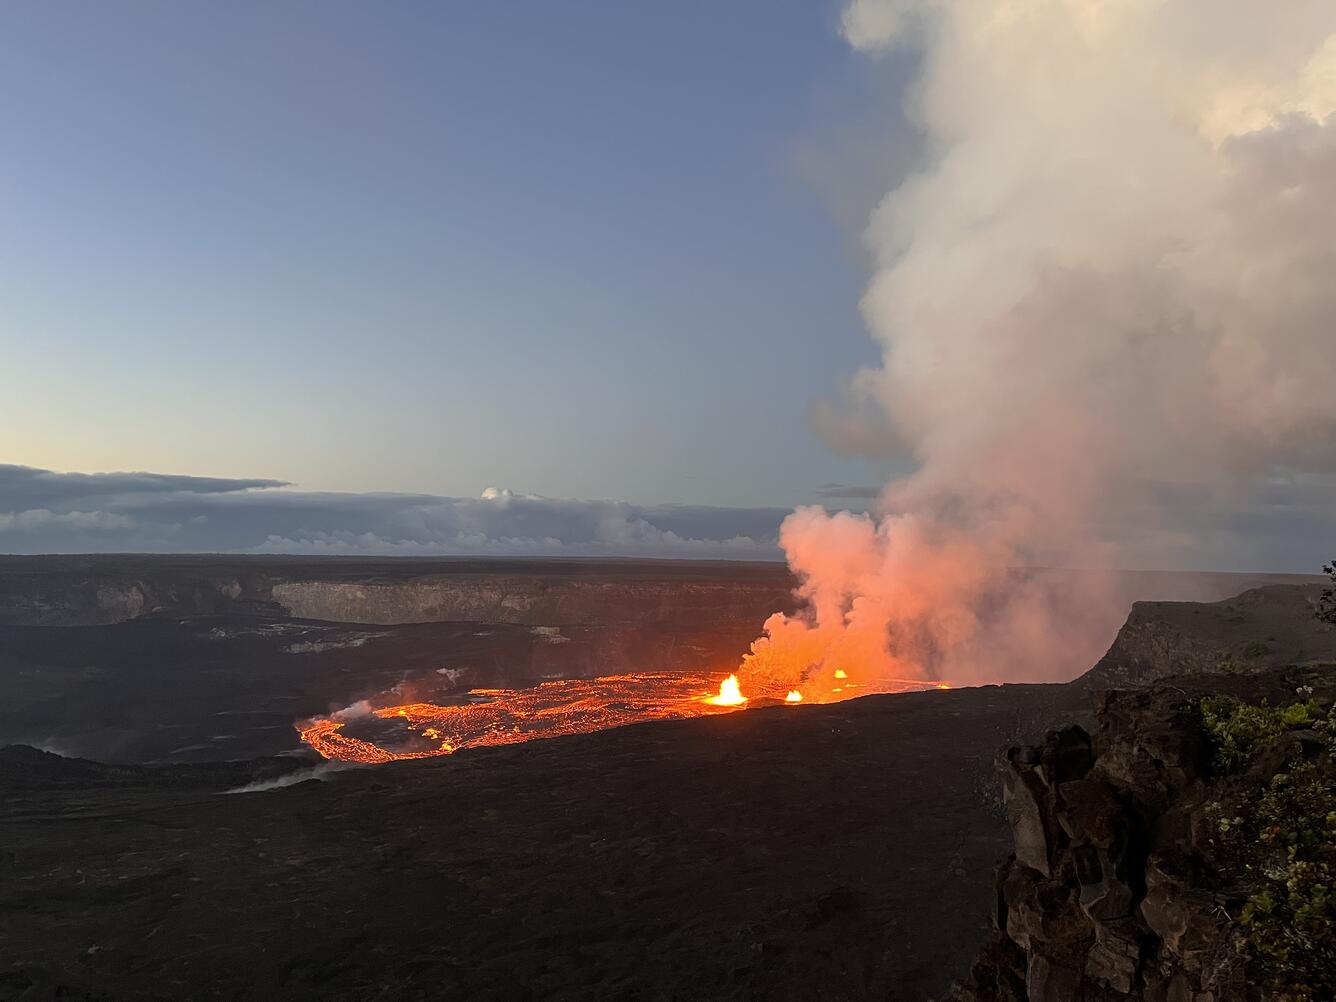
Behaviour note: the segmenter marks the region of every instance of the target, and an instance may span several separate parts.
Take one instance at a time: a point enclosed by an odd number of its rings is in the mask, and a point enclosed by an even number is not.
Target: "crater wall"
[[[558,561],[326,559],[136,556],[54,557],[0,557],[0,625],[47,626],[107,625],[152,614],[183,616],[262,612],[301,618],[383,625],[430,622],[479,621],[537,626],[575,624],[597,625],[695,623],[705,626],[743,621],[759,626],[774,611],[791,608],[793,581],[784,565],[685,561]]]

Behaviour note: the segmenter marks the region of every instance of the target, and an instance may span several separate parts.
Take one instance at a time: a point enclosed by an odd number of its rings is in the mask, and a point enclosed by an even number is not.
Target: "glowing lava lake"
[[[301,739],[326,759],[369,764],[447,755],[464,748],[503,745],[564,735],[581,734],[645,721],[686,718],[723,713],[760,706],[800,705],[804,695],[793,690],[746,697],[736,675],[691,672],[613,674],[589,679],[561,679],[522,689],[472,689],[457,705],[417,702],[386,706],[355,713],[345,711],[296,723]],[[944,683],[901,680],[835,698],[847,698],[869,692],[896,692],[948,686]]]

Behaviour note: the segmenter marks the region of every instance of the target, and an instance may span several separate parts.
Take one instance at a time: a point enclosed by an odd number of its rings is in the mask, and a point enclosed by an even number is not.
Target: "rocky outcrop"
[[[1095,737],[1077,725],[1049,732],[1041,745],[1011,748],[1006,756],[1003,800],[1015,848],[997,874],[997,905],[992,934],[968,976],[947,997],[955,1002],[1058,1002],[1133,999],[1160,1002],[1224,1002],[1263,997],[1257,986],[1267,980],[1250,955],[1239,918],[1250,891],[1249,870],[1223,848],[1218,812],[1272,786],[1275,775],[1305,757],[1306,731],[1285,735],[1242,776],[1218,774],[1199,707],[1203,695],[1223,693],[1251,703],[1285,706],[1315,690],[1328,706],[1336,687],[1329,671],[1293,670],[1175,678],[1171,683],[1140,691],[1106,692],[1101,698]]]
[[[1336,662],[1336,627],[1319,621],[1313,613],[1324,586],[1317,584],[1275,584],[1248,590],[1218,602],[1136,602],[1108,652],[1080,681],[1092,689],[1107,689],[1146,685],[1173,675],[1251,670],[1315,662]]]

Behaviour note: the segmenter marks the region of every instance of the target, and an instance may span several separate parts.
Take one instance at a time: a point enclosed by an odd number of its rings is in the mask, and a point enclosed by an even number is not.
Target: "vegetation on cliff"
[[[1320,597],[1317,612],[1317,619],[1330,624],[1336,624],[1336,560],[1323,566],[1323,571],[1333,583],[1323,591]]]
[[[1200,704],[1203,724],[1215,745],[1215,764],[1222,773],[1228,773],[1250,762],[1259,751],[1269,746],[1288,730],[1313,723],[1322,711],[1312,699],[1284,707],[1271,707],[1265,698],[1258,706],[1226,696],[1202,697]]]
[[[1329,666],[1314,666],[1178,676],[1143,689],[1105,692],[1095,735],[1076,727],[1050,732],[1041,745],[1013,748],[1008,755],[1004,793],[1016,850],[999,872],[996,932],[952,998],[968,1002],[1052,1002],[1130,999],[1181,1002],[1226,1002],[1256,999],[1313,1002],[1336,998],[1336,722],[1333,718],[1336,684]]]
[[[1278,999],[1308,1002],[1331,998],[1336,990],[1336,728],[1330,704],[1325,708],[1311,698],[1312,687],[1300,686],[1298,694],[1311,697],[1286,707],[1258,705],[1219,696],[1201,699],[1202,723],[1215,748],[1214,763],[1227,796],[1209,805],[1218,831],[1225,871],[1249,892],[1239,918],[1244,931],[1238,944],[1264,972]]]

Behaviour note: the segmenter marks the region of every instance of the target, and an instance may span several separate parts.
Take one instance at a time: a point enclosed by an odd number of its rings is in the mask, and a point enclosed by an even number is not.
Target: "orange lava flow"
[[[736,673],[719,680],[717,675],[694,672],[631,673],[586,679],[554,680],[526,689],[471,689],[460,705],[418,702],[382,707],[351,718],[343,712],[296,723],[301,740],[327,759],[352,763],[371,764],[448,755],[463,748],[505,745],[558,736],[587,733],[643,721],[685,718],[731,712],[752,706],[831,702],[876,692],[901,692],[927,688],[950,689],[949,683],[909,679],[879,679],[874,683],[851,682],[843,671],[835,673],[843,684],[824,693],[776,689],[745,694]]]
[[[412,703],[380,708],[355,721],[322,716],[296,725],[302,740],[327,759],[369,764],[446,755],[463,748],[510,744],[563,735],[586,733],[641,721],[690,717],[727,712],[746,704],[733,675],[716,694],[717,676],[698,673],[637,673],[585,679],[555,680],[527,689],[473,689],[467,694],[470,701],[459,705]],[[377,739],[350,736],[346,730],[365,730],[383,720]]]

